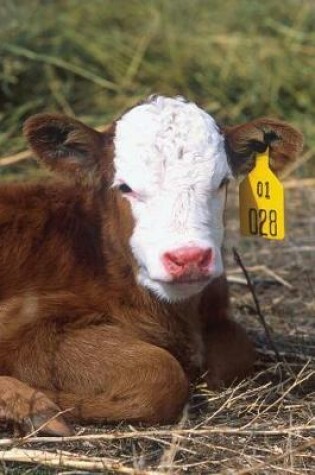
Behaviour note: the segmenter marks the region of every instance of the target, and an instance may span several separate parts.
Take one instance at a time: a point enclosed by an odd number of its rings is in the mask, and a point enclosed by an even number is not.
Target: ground
[[[220,393],[209,392],[202,383],[198,384],[180,422],[173,426],[143,428],[129,425],[76,427],[77,435],[67,440],[37,437],[36,434],[24,440],[10,439],[10,434],[2,431],[0,445],[3,473],[65,473],[69,474],[104,473],[149,474],[268,474],[315,474],[315,303],[314,294],[315,272],[315,220],[313,210],[315,206],[315,191],[312,182],[290,179],[286,192],[287,224],[287,238],[283,241],[276,242],[239,237],[236,186],[229,191],[226,246],[227,267],[230,284],[233,313],[248,331],[255,343],[259,356],[254,375],[246,380]],[[233,259],[232,247],[236,247],[249,274],[264,317],[271,333],[272,342],[281,357],[278,361],[257,315],[257,311],[242,272]]]

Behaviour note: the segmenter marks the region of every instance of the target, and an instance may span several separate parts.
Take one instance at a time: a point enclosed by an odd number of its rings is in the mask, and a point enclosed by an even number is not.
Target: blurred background
[[[102,126],[144,97],[155,92],[168,95],[183,95],[199,104],[212,114],[219,123],[234,124],[260,116],[269,115],[290,121],[302,130],[306,137],[306,155],[295,173],[302,177],[314,175],[315,167],[311,164],[315,142],[315,93],[314,82],[315,60],[315,4],[313,0],[263,0],[94,0],[0,0],[0,51],[1,61],[0,84],[0,157],[10,156],[24,149],[26,145],[21,134],[21,126],[26,117],[41,111],[57,111],[76,116],[91,126]],[[31,163],[22,161],[8,167],[0,166],[0,177],[4,179],[35,174]]]

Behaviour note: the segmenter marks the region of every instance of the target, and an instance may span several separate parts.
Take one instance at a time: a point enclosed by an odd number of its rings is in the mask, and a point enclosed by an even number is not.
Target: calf
[[[127,112],[102,134],[74,119],[56,114],[41,114],[30,118],[25,125],[25,135],[33,151],[48,168],[56,173],[54,178],[44,183],[2,185],[0,189],[0,417],[34,429],[41,428],[51,434],[68,434],[70,429],[66,420],[165,423],[176,420],[187,400],[190,383],[203,374],[209,387],[214,389],[243,377],[251,370],[255,357],[253,347],[242,328],[230,318],[227,285],[222,262],[223,219],[227,183],[234,176],[253,167],[253,154],[270,146],[273,168],[280,169],[300,152],[302,144],[301,134],[287,124],[270,119],[260,119],[240,126],[220,129],[209,115],[194,104],[181,99],[155,96]],[[60,410],[66,413],[56,416]]]

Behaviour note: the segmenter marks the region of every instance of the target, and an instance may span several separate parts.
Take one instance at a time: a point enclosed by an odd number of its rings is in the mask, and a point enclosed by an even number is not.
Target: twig
[[[287,180],[283,182],[284,186],[288,189],[302,188],[309,187],[315,187],[315,178],[295,178],[297,179],[293,179]]]
[[[172,430],[158,429],[129,432],[117,432],[98,434],[91,434],[74,436],[60,437],[33,437],[24,441],[24,438],[14,439],[15,438],[0,439],[0,447],[8,447],[21,445],[27,441],[27,444],[34,443],[58,443],[91,441],[111,441],[115,440],[154,437],[170,437],[174,435],[181,437],[188,437],[194,435],[198,437],[216,434],[222,435],[237,436],[245,435],[270,437],[286,435],[290,432],[295,433],[312,433],[315,429],[315,424],[311,420],[309,424],[285,427],[278,429],[265,430],[252,428],[246,429],[221,425],[215,427],[211,426],[207,428],[197,429],[170,429]]]
[[[12,165],[19,162],[32,158],[32,155],[30,151],[28,150],[27,150],[11,155],[7,156],[1,159],[0,160],[0,166],[7,166]]]
[[[282,285],[290,289],[294,289],[294,286],[288,282],[268,267],[264,265],[257,265],[255,266],[247,267],[247,271],[254,272],[261,271],[265,273],[271,277],[276,281]],[[233,284],[233,282],[237,283],[237,281],[238,277],[233,277],[234,272],[235,273],[242,272],[244,271],[241,269],[233,269],[227,274],[228,282],[230,276],[232,277],[231,281]],[[263,280],[262,278],[261,283],[267,282],[269,282],[264,279]],[[245,278],[244,280],[245,281],[247,286],[247,281]],[[254,282],[258,280],[254,279],[253,279]]]
[[[311,252],[315,251],[315,246],[302,245],[298,247],[296,246],[292,247],[294,248],[285,249],[284,248],[283,253],[294,253],[299,252],[297,253],[306,252]]]
[[[28,434],[24,437],[25,442],[27,442],[27,439],[37,435],[40,431],[44,430],[47,426],[49,424],[55,420],[59,417],[65,415],[63,414],[71,412],[73,408],[69,408],[62,411],[59,411],[54,415],[37,428],[33,430]]]
[[[13,448],[9,450],[0,451],[0,460],[5,461],[38,464],[50,467],[57,467],[102,472],[109,470],[115,472],[130,475],[161,475],[162,471],[141,470],[127,467],[119,462],[103,457],[89,457],[59,450],[55,452],[51,452],[43,450],[35,450],[27,449]]]
[[[235,276],[228,274],[227,275],[227,279],[228,283],[238,284],[241,285],[246,285],[247,287],[247,280],[241,277]]]
[[[283,285],[283,286],[292,290],[294,288],[292,284],[291,284],[281,277],[276,273],[272,270],[265,266],[262,266],[262,270],[268,275],[274,278],[274,280],[278,282]]]
[[[261,323],[263,327],[269,344],[271,348],[274,352],[278,362],[283,362],[281,357],[276,346],[273,341],[272,337],[267,324],[263,315],[261,311],[260,305],[254,288],[248,273],[245,267],[237,250],[233,246],[233,253],[235,261],[239,265],[242,270],[247,281],[248,286],[253,298],[256,309],[257,314]]]
[[[178,451],[181,439],[177,434],[172,432],[172,438],[171,443],[168,449],[165,449],[163,455],[159,464],[159,468],[163,469],[167,469],[167,474],[171,473],[174,463],[176,455]],[[182,417],[178,424],[176,429],[182,429],[187,421],[188,417],[188,408],[186,405],[183,411]]]
[[[292,390],[300,385],[305,381],[309,379],[313,376],[314,376],[315,372],[313,371],[302,378],[298,379],[303,373],[303,372],[310,362],[308,361],[303,367],[300,371],[295,380],[291,385],[290,387],[285,390],[281,396],[261,411],[250,421],[244,425],[243,425],[241,429],[246,429],[252,426],[257,420],[262,415],[267,412],[271,409],[279,404]],[[291,425],[287,430],[288,433],[289,428],[290,430]]]
[[[281,357],[285,358],[294,359],[298,359],[300,362],[305,361],[309,361],[311,357],[309,354],[295,353],[297,352],[290,353],[287,351],[281,351],[279,352],[281,356]],[[266,349],[259,349],[255,350],[263,356],[270,355],[270,353],[274,353],[273,352]]]
[[[314,153],[313,150],[308,150],[306,153],[293,162],[288,166],[286,167],[284,172],[282,173],[281,178],[283,180],[288,177],[296,170],[303,165],[312,158],[314,157]]]
[[[272,284],[282,285],[288,288],[293,289],[294,287],[276,274],[271,271],[269,275],[274,278],[270,279],[262,278],[253,278],[252,280],[254,284],[259,284],[270,285],[268,284],[274,285]],[[241,277],[235,276],[231,274],[227,273],[227,279],[228,283],[241,285],[248,286],[247,280]]]
[[[273,463],[285,459],[290,453],[292,454],[302,450],[305,450],[309,448],[314,447],[315,441],[313,438],[312,440],[302,444],[299,446],[293,449],[292,448],[288,451],[287,451],[280,455],[273,456],[254,466],[253,466],[233,472],[236,475],[243,475],[254,474],[255,472],[264,470],[264,473],[269,473],[271,472],[266,472],[266,468],[270,468],[271,463]]]

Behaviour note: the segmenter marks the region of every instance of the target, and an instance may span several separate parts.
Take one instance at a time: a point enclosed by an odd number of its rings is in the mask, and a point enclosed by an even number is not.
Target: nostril
[[[202,255],[200,256],[200,260],[198,263],[201,268],[209,268],[207,267],[211,264],[212,258],[212,250],[210,249],[203,251]]]
[[[169,253],[168,253],[166,258],[174,265],[178,266],[179,267],[183,266],[185,263],[182,258],[174,253],[175,254]]]
[[[175,253],[168,252],[163,255],[162,259],[164,263],[164,264],[168,270],[174,270],[182,268],[185,264],[181,258]]]
[[[209,268],[213,258],[212,249],[202,249],[198,247],[184,247],[165,253],[162,257],[162,261],[167,272],[174,277],[179,277],[185,275],[203,275],[209,272]]]

